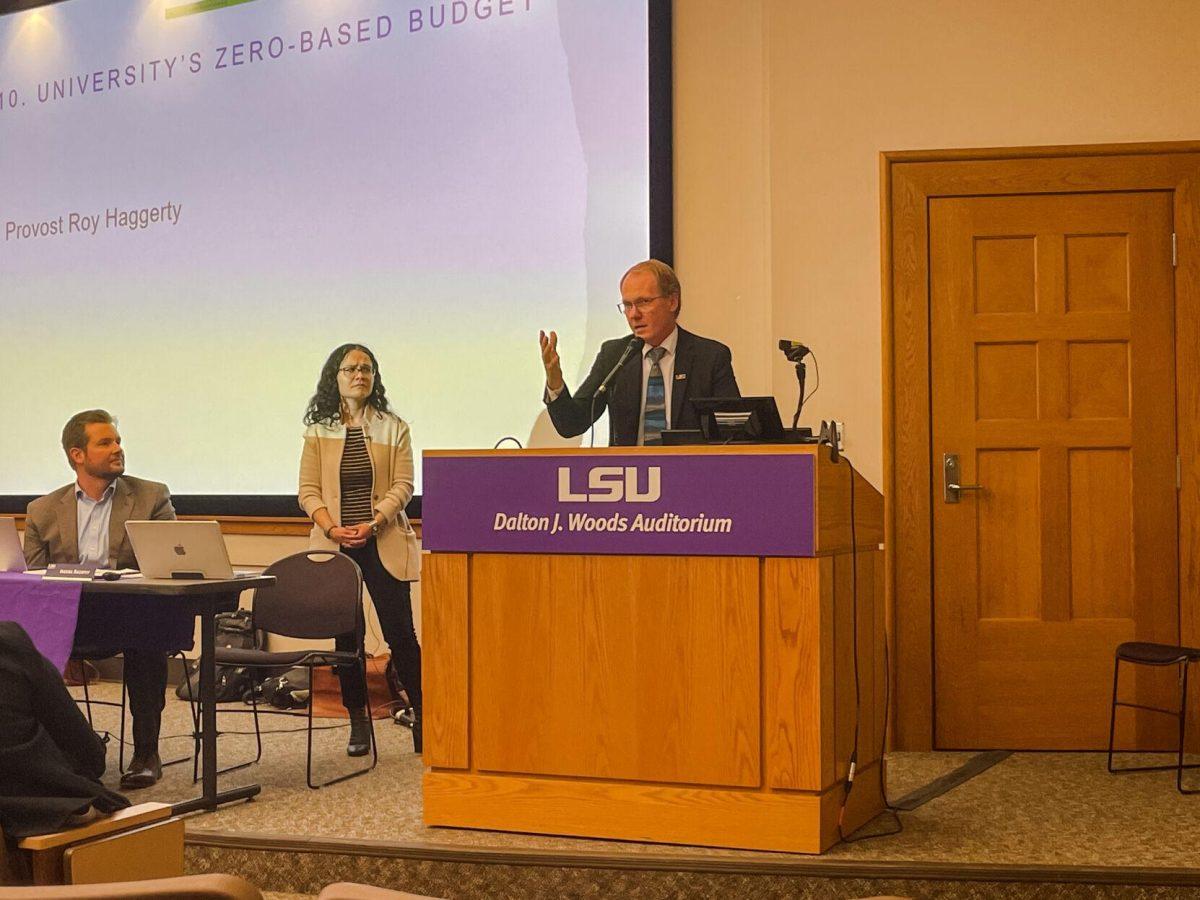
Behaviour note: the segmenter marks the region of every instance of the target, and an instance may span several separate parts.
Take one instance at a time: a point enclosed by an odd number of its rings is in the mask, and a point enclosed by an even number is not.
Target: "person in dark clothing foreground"
[[[53,664],[37,650],[25,630],[16,622],[0,621],[0,826],[8,839],[57,831],[101,814],[109,814],[130,805],[126,797],[106,789],[99,781],[105,770],[105,747],[74,702]]]

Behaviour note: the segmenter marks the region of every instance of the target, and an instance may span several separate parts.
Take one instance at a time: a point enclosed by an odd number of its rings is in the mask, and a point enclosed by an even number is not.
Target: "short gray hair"
[[[681,286],[678,278],[672,267],[657,259],[648,259],[632,265],[621,278],[620,284],[623,284],[627,277],[635,272],[649,272],[655,276],[660,294],[667,297],[674,296],[678,298],[679,302],[676,314],[681,310],[682,305]]]
[[[104,409],[93,409],[77,413],[67,422],[62,432],[61,443],[69,464],[74,468],[74,463],[71,459],[69,451],[74,448],[81,449],[86,449],[88,441],[85,427],[90,424],[115,424],[115,419]]]

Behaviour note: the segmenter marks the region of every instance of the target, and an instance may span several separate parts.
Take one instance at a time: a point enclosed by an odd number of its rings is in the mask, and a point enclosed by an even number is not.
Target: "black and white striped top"
[[[341,493],[341,525],[348,526],[371,521],[374,516],[372,501],[373,475],[372,464],[361,427],[348,427],[340,469]]]

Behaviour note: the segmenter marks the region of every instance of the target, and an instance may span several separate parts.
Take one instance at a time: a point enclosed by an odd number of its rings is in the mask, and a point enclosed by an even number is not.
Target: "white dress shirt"
[[[93,500],[76,484],[77,514],[77,541],[81,563],[95,563],[102,567],[109,566],[109,535],[113,496],[115,492],[115,482],[109,484],[99,501]]]

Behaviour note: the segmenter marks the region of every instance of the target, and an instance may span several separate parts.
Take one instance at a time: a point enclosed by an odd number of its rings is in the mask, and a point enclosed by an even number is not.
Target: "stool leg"
[[[1107,760],[1107,768],[1110,773],[1114,772],[1113,765],[1113,760],[1115,733],[1115,723],[1117,704],[1117,696],[1119,672],[1121,662],[1120,657],[1115,657],[1114,662],[1114,666],[1112,700],[1110,716],[1110,729]]]
[[[1181,704],[1180,709],[1179,742],[1177,778],[1177,790],[1182,794],[1192,794],[1200,792],[1200,789],[1185,789],[1182,784],[1183,769],[1192,768],[1196,766],[1185,766],[1184,761],[1188,703],[1188,676],[1189,662],[1185,660],[1182,664]]]

